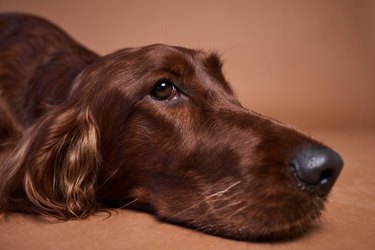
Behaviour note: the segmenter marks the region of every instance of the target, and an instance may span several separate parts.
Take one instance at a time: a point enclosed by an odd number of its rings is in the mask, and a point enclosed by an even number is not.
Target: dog
[[[343,161],[339,154],[316,140],[278,121],[249,110],[241,105],[223,74],[221,60],[216,53],[159,44],[136,48],[126,48],[102,57],[80,45],[58,27],[39,17],[25,14],[4,13],[0,18],[0,212],[20,212],[51,216],[63,220],[86,217],[105,208],[125,207],[151,212],[162,220],[190,227],[207,233],[240,240],[273,240],[294,238],[310,230],[320,216],[329,193],[343,167]]]

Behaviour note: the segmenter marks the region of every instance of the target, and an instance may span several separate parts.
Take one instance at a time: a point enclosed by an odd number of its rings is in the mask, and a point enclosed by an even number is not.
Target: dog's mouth
[[[177,204],[171,204],[166,202],[151,204],[142,204],[142,210],[155,214],[163,221],[179,225],[210,234],[232,239],[244,241],[281,241],[290,240],[299,237],[313,229],[321,215],[327,197],[315,196],[301,190],[288,195],[277,194],[262,200],[246,200],[240,190],[240,185],[235,182],[218,192],[212,193],[196,199]],[[169,201],[177,200],[170,196]],[[141,208],[135,204],[138,211]]]
[[[304,216],[292,219],[280,218],[265,219],[268,215],[258,215],[254,217],[249,217],[245,216],[236,218],[226,219],[226,216],[230,217],[230,215],[223,214],[219,216],[216,214],[209,214],[210,212],[201,213],[194,218],[190,213],[189,218],[186,219],[178,217],[184,213],[182,212],[177,216],[170,216],[160,215],[159,218],[164,221],[201,231],[209,234],[236,240],[245,241],[255,241],[259,242],[268,241],[268,242],[292,240],[305,234],[315,228],[317,222],[321,215],[323,205],[323,201],[319,199],[316,202],[315,207],[308,211],[304,211]],[[286,211],[286,209],[281,210]]]
[[[204,213],[205,219],[203,216],[199,215],[189,221],[181,221],[176,218],[167,218],[163,217],[164,220],[175,223],[182,224],[186,227],[193,228],[204,232],[210,234],[232,239],[246,241],[281,241],[292,240],[305,234],[312,230],[316,225],[320,217],[324,202],[323,199],[318,198],[314,202],[309,210],[296,212],[288,211],[288,208],[279,208],[278,215],[269,216],[266,212],[262,212],[262,207],[257,211],[251,211],[249,212],[244,209],[244,213],[234,218],[225,213],[220,215],[216,214],[207,214],[211,212]],[[232,215],[236,211],[231,211]]]
[[[294,159],[283,161],[276,159],[265,161],[263,165],[259,164],[249,167],[235,168],[229,176],[226,166],[219,167],[220,171],[208,176],[206,172],[194,172],[190,174],[184,173],[151,175],[147,181],[148,186],[133,193],[134,198],[142,196],[142,200],[148,203],[156,215],[164,221],[178,224],[211,234],[233,239],[251,241],[282,241],[298,237],[313,229],[324,208],[325,201],[342,167],[342,162],[335,153],[321,147],[305,147]]]

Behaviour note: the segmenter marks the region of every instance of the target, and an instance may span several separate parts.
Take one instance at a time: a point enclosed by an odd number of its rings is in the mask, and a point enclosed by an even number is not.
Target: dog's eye
[[[170,82],[166,80],[161,80],[163,81],[159,81],[154,88],[151,93],[151,96],[155,99],[160,101],[165,100],[171,100],[176,98],[177,96],[178,98],[178,92],[175,86]]]

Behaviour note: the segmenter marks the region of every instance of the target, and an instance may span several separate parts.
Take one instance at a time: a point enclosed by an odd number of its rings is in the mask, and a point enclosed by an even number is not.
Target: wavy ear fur
[[[84,217],[97,209],[95,189],[97,171],[100,163],[100,155],[98,151],[99,137],[97,126],[89,108],[70,107],[57,110],[46,115],[42,120],[26,133],[13,152],[5,161],[0,171],[3,181],[0,185],[0,209],[7,211],[19,211],[51,215],[60,219],[67,219],[73,217]]]

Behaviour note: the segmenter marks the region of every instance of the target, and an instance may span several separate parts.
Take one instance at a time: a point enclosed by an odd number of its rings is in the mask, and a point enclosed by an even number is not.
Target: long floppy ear
[[[97,209],[95,189],[97,171],[100,163],[99,145],[99,135],[97,127],[89,108],[73,107],[55,109],[45,116],[41,121],[25,134],[23,138],[16,147],[13,153],[6,161],[2,172],[4,181],[0,186],[0,206],[5,210],[13,210],[51,215],[61,219],[67,219],[73,217],[84,217]]]

